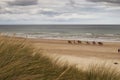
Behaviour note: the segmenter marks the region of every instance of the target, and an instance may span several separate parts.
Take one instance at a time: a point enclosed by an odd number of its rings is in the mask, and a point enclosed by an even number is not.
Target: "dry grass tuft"
[[[53,63],[49,57],[45,56],[38,50],[38,51],[34,49],[30,43],[24,39],[19,39],[12,37],[2,37],[1,35],[0,40],[0,80],[120,80],[120,73],[118,73],[114,70],[112,68],[112,70],[108,68],[108,69],[104,67],[97,66],[93,66],[88,69],[88,71],[84,71],[81,69],[76,68],[75,66],[71,66],[65,65],[61,67],[55,63]]]

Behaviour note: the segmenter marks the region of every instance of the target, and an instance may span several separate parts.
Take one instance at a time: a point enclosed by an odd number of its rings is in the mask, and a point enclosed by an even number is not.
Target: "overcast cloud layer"
[[[8,2],[9,5],[14,6],[14,5],[19,6],[26,6],[33,5],[37,5],[38,1],[39,0],[16,0]]]
[[[0,3],[0,24],[120,24],[119,21],[120,23],[120,0],[1,0]]]
[[[120,4],[120,0],[89,0],[87,1],[99,2],[104,2],[108,4],[115,4],[119,5]]]

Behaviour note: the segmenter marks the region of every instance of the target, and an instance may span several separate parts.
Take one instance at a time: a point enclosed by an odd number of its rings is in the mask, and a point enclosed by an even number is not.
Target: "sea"
[[[0,31],[1,35],[13,36],[14,35],[18,37],[37,38],[35,39],[53,39],[70,40],[76,40],[93,41],[99,41],[116,42],[120,42],[120,25],[0,25]]]

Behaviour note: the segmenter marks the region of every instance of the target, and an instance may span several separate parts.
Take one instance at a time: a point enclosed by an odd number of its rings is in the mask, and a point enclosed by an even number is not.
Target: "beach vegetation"
[[[120,75],[119,71],[115,70],[116,69],[107,68],[103,66],[90,66],[87,70],[83,70],[78,68],[74,65],[71,66],[66,64],[63,64],[63,66],[60,66],[60,64],[56,64],[57,60],[55,61],[53,61],[40,50],[35,49],[35,48],[30,42],[23,38],[24,39],[20,39],[12,37],[2,37],[4,36],[0,37],[0,80],[120,80]]]

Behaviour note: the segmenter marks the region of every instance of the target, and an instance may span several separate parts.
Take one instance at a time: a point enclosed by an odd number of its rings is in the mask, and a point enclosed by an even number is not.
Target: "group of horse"
[[[68,40],[68,43],[71,44],[90,44],[97,45],[101,45],[102,47],[103,43],[101,42],[96,42],[94,41],[90,42],[86,41],[74,40]],[[120,53],[120,49],[118,49],[118,53]]]
[[[102,42],[98,42],[92,41],[93,42],[83,41],[85,42],[78,40],[68,40],[68,43],[71,44],[88,44],[99,45],[103,45],[103,43]]]

